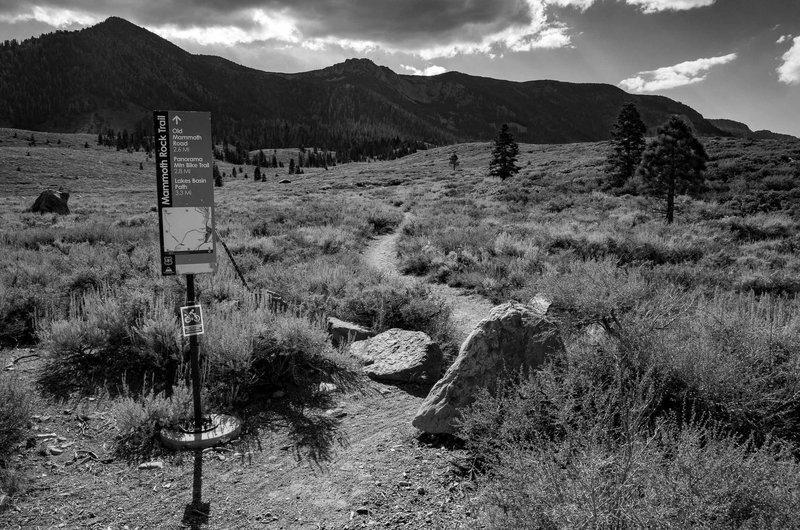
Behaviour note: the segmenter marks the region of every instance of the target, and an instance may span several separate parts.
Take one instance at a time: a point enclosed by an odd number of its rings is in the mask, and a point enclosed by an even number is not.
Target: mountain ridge
[[[450,71],[429,77],[400,74],[366,59],[351,59],[322,69],[296,73],[267,72],[240,65],[221,57],[191,54],[165,39],[123,19],[114,16],[99,24],[74,32],[59,31],[17,43],[4,43],[0,48],[0,95],[0,126],[68,132],[100,132],[109,128],[150,131],[150,110],[161,108],[211,111],[215,136],[252,147],[293,147],[311,145],[342,149],[367,147],[370,152],[391,149],[408,142],[440,145],[463,141],[485,141],[493,138],[501,123],[509,123],[518,141],[534,143],[563,143],[607,140],[621,104],[633,100],[651,133],[672,114],[680,114],[690,121],[698,134],[706,136],[731,136],[692,108],[662,96],[628,94],[616,86],[599,83],[571,83],[553,80],[507,81]]]

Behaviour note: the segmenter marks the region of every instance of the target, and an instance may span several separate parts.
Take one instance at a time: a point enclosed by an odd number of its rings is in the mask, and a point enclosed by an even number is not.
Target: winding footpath
[[[444,300],[452,309],[451,317],[455,327],[457,340],[462,343],[481,320],[487,317],[493,305],[490,301],[479,295],[465,293],[460,290],[441,284],[428,284],[430,291]],[[364,253],[364,258],[367,264],[386,273],[397,277],[406,283],[419,282],[419,278],[401,273],[398,268],[396,246],[404,225],[411,219],[407,212],[404,219],[393,233],[378,237],[369,244]]]

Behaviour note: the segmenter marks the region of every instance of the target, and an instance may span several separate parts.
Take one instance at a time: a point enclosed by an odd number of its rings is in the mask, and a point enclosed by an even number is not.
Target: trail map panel
[[[212,272],[216,271],[216,245],[214,235],[214,197],[210,113],[185,111],[154,111],[154,120],[159,220],[160,224],[161,262],[162,275],[189,274]]]
[[[211,215],[211,208],[205,207],[190,207],[174,208],[162,208],[163,242],[164,250],[170,253],[191,251],[198,252],[213,252],[213,227]]]

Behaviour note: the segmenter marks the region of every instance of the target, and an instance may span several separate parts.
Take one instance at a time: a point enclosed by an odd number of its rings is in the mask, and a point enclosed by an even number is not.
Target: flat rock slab
[[[237,437],[241,431],[241,423],[234,417],[222,414],[210,414],[210,425],[208,429],[198,433],[193,433],[175,429],[162,429],[159,434],[162,444],[166,447],[175,450],[186,450],[201,449],[227,442]]]
[[[374,337],[375,333],[370,330],[359,325],[341,320],[334,317],[328,317],[326,325],[327,331],[331,337],[331,342],[334,347],[338,347],[339,345],[368,339]]]
[[[545,316],[548,304],[524,305],[513,301],[493,308],[487,318],[480,322],[463,344],[456,359],[441,380],[433,387],[418,411],[412,423],[416,428],[429,433],[453,433],[461,411],[473,402],[479,388],[493,389],[498,378],[505,372],[514,372],[521,368],[532,370],[542,365],[550,356],[563,354],[564,346],[555,324]]]
[[[382,333],[372,338],[351,344],[350,353],[366,365],[363,370],[369,377],[380,381],[431,384],[437,380],[442,370],[443,357],[439,345],[423,332],[409,331],[394,328]]]

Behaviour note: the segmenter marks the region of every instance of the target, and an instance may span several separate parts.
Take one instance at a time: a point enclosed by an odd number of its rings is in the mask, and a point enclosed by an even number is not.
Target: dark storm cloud
[[[456,36],[462,39],[478,40],[481,34],[497,32],[512,24],[524,25],[532,21],[528,2],[516,0],[414,0],[403,2],[395,0],[378,0],[365,2],[357,0],[309,1],[291,4],[299,26],[305,34],[314,37],[339,36],[344,38],[401,42],[421,38],[445,42]],[[277,7],[282,2],[269,2]]]
[[[41,10],[61,13],[65,10],[77,16],[93,15],[97,21],[111,15],[123,17],[140,25],[156,27],[167,25],[179,28],[219,26],[232,26],[247,31],[261,26],[252,14],[259,9],[269,17],[276,14],[283,20],[291,20],[303,38],[336,38],[373,41],[390,44],[416,43],[421,45],[450,43],[456,39],[461,42],[479,42],[485,35],[499,32],[511,26],[528,26],[536,14],[532,12],[531,5],[542,5],[539,0],[530,3],[525,0],[406,0],[235,0],[231,1],[207,0],[151,0],[136,2],[117,0],[45,0],[34,3]],[[32,2],[18,0],[0,0],[0,16],[5,17],[31,14]],[[41,16],[33,19],[41,21]]]

